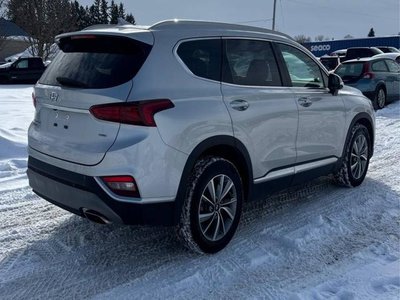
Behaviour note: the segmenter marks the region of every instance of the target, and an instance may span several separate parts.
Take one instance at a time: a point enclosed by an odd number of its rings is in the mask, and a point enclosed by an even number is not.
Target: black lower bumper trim
[[[112,222],[134,225],[174,225],[173,219],[175,202],[171,202],[144,204],[140,204],[132,202],[119,201],[112,198],[97,184],[96,180],[92,177],[76,173],[56,167],[29,156],[28,163],[28,172],[29,183],[35,193],[44,199],[66,210],[81,216],[83,216],[82,209],[84,208],[96,211],[103,215]]]

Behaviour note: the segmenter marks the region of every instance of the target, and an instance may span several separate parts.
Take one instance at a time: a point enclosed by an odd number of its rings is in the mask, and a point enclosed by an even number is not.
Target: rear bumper
[[[29,156],[27,175],[28,173],[29,183],[35,193],[44,199],[66,210],[78,215],[83,216],[83,209],[88,209],[98,212],[111,222],[127,224],[154,225],[173,225],[174,208],[175,202],[149,203],[145,204],[132,201],[120,201],[115,199],[110,196],[99,186],[94,177],[83,175],[53,166]]]

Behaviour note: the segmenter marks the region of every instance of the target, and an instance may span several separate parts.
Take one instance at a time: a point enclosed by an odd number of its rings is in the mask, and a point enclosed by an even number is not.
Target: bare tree
[[[6,41],[6,37],[2,29],[0,27],[0,50],[2,50],[5,42]],[[4,8],[5,0],[0,0],[0,19],[4,17],[5,13]]]
[[[318,35],[315,37],[315,41],[324,41],[325,38],[324,35]]]
[[[7,14],[9,18],[27,32],[31,36],[28,38],[32,55],[39,56],[46,60],[49,55],[52,45],[54,41],[54,37],[58,34],[72,30],[75,22],[73,8],[69,0],[34,0],[30,1],[20,0],[9,0],[7,4],[8,13]]]
[[[311,38],[306,36],[302,34],[301,35],[297,35],[293,37],[295,41],[301,44],[307,42],[311,42]]]

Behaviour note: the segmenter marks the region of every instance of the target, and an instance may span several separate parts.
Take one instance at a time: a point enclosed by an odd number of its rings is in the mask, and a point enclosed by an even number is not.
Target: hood
[[[10,62],[0,65],[0,69],[5,69],[9,68],[12,64],[14,62]]]
[[[362,92],[358,89],[350,86],[348,85],[346,83],[340,91],[347,94],[353,94],[362,95]]]

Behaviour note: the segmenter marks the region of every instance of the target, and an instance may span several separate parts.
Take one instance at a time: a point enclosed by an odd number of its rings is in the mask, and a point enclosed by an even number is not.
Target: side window
[[[203,40],[188,41],[181,44],[180,43],[177,53],[180,58],[190,71],[197,76],[213,80],[220,81],[221,65],[221,39],[205,39]]]
[[[249,86],[281,86],[282,82],[273,51],[270,43],[265,41],[255,40],[227,39],[223,41],[224,45],[223,50],[223,82]]]
[[[288,70],[290,78],[291,78],[292,86],[297,87],[324,88],[325,86],[324,82],[327,81],[322,77],[324,76],[319,66],[307,55],[301,51],[291,46],[286,45],[282,44],[278,44],[282,54]]]
[[[384,61],[382,60],[372,63],[372,71],[379,72],[388,72],[387,66],[386,65]]]
[[[39,59],[33,59],[29,60],[29,67],[32,69],[39,69],[43,68],[43,65]]]
[[[15,67],[17,69],[27,69],[28,67],[28,60],[26,59],[24,60],[22,60],[17,63]]]
[[[398,65],[395,61],[391,60],[385,60],[386,63],[389,69],[389,72],[393,72],[396,73],[400,72],[400,68],[399,63]]]

